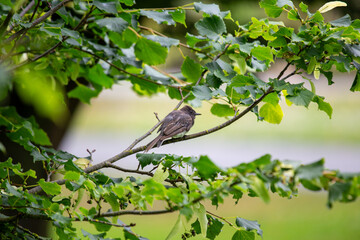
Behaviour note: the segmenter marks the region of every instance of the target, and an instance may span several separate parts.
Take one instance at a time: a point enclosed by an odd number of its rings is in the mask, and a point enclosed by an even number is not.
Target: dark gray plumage
[[[189,106],[185,106],[179,110],[175,110],[168,114],[165,118],[163,122],[158,130],[160,133],[153,141],[149,143],[145,151],[146,153],[157,144],[157,147],[160,147],[164,140],[169,138],[173,138],[182,137],[187,133],[194,124],[194,120],[196,115],[202,115],[197,112]]]

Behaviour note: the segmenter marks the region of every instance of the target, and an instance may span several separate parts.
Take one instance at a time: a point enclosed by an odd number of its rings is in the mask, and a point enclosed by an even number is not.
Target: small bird
[[[165,139],[172,138],[179,138],[184,136],[190,129],[194,124],[194,120],[196,115],[201,115],[200,113],[196,113],[194,109],[189,106],[185,106],[179,110],[175,110],[168,114],[165,118],[163,122],[157,132],[161,132],[153,141],[149,143],[145,151],[147,152],[157,144],[157,147],[160,147]]]

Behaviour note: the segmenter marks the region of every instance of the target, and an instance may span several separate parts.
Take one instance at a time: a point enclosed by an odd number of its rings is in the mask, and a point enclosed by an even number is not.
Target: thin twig
[[[133,227],[137,225],[135,223],[131,223],[128,225],[124,224],[120,225],[121,224],[116,224],[109,222],[99,220],[89,219],[85,219],[87,218],[83,219],[83,221],[87,221],[96,223],[100,223],[112,226],[119,227]],[[81,221],[80,219],[76,219],[78,220],[74,220],[77,221]]]
[[[206,211],[207,213],[217,218],[222,220],[228,224],[229,226],[233,227],[233,224],[227,220],[223,217],[217,215],[209,211]]]
[[[158,113],[154,112],[154,114],[156,118],[159,122],[161,121],[158,116]]]
[[[158,210],[150,211],[132,210],[125,210],[121,211],[111,212],[102,213],[100,217],[109,217],[125,215],[156,215],[169,213],[179,210],[174,208],[175,209]]]

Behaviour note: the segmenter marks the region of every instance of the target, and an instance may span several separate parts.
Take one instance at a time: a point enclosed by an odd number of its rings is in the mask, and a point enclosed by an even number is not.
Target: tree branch
[[[111,212],[102,213],[99,217],[110,217],[124,215],[156,215],[169,213],[179,210],[177,209],[167,209],[163,210],[146,211],[136,210],[125,210],[121,211]]]
[[[86,53],[93,56],[94,57],[100,59],[111,66],[115,68],[121,72],[122,72],[129,75],[140,79],[146,81],[160,86],[164,86],[178,89],[178,86],[168,85],[164,85],[158,82],[140,76],[129,72],[119,67],[111,62],[110,62],[104,58],[96,54],[86,50],[78,48],[73,48],[75,49],[82,52]]]
[[[63,36],[61,41],[56,44],[52,47],[43,53],[39,55],[32,59],[27,60],[13,67],[11,70],[14,70],[28,64],[32,62],[34,62],[43,57],[51,53],[65,41],[70,37],[68,36]],[[73,30],[76,31],[84,24],[92,12],[93,12],[95,8],[96,7],[92,6],[89,11],[81,20],[78,24]],[[24,32],[23,36],[25,34]]]
[[[6,42],[9,42],[16,38],[22,34],[25,34],[26,32],[45,20],[50,16],[52,15],[58,10],[64,6],[64,5],[73,0],[64,0],[58,4],[54,7],[50,9],[50,10],[40,17],[33,21],[29,28],[24,28],[10,36],[7,40],[6,38]]]

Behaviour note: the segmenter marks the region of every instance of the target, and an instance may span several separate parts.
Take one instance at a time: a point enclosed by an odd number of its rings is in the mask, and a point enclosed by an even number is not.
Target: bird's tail
[[[147,152],[155,146],[155,144],[158,144],[158,148],[161,144],[162,142],[161,138],[162,136],[161,134],[154,139],[154,140],[149,143],[145,151],[143,152]]]

